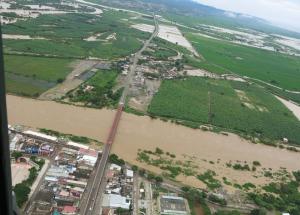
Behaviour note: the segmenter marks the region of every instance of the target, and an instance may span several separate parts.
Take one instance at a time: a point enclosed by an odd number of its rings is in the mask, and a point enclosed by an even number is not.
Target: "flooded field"
[[[269,180],[262,177],[255,177],[259,172],[254,173],[246,171],[237,171],[230,168],[226,168],[226,163],[232,161],[246,161],[251,164],[254,161],[259,161],[264,168],[271,168],[275,171],[284,166],[288,171],[300,169],[300,153],[293,152],[263,145],[254,144],[242,139],[236,135],[230,134],[226,136],[219,134],[197,130],[158,120],[153,120],[148,117],[137,116],[130,114],[124,113],[122,117],[116,140],[113,147],[113,152],[128,161],[151,170],[160,174],[161,170],[155,167],[149,167],[136,161],[138,149],[145,149],[154,150],[157,146],[167,152],[176,154],[176,159],[193,159],[199,166],[198,171],[203,172],[208,169],[214,170],[217,174],[219,179],[226,175],[228,179],[235,180],[240,183],[251,182],[258,184],[266,183]],[[69,133],[88,137],[102,141],[105,141],[114,116],[114,111],[104,109],[100,110],[77,107],[48,101],[41,101],[13,96],[7,96],[9,120],[9,124],[20,124],[40,128],[46,128],[56,130],[65,133]],[[189,184],[201,187],[202,183],[194,177],[185,177],[181,176],[177,179]],[[207,161],[213,161],[213,164]]]

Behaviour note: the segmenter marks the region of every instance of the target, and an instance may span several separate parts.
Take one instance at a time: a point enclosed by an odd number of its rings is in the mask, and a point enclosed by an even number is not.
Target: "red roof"
[[[80,154],[87,155],[94,157],[97,157],[98,156],[98,152],[94,150],[81,148],[80,147],[79,152]]]
[[[64,206],[63,211],[61,212],[66,213],[75,213],[77,209],[76,207],[72,206]]]
[[[109,178],[113,178],[114,176],[114,171],[110,170],[108,170],[106,177]]]

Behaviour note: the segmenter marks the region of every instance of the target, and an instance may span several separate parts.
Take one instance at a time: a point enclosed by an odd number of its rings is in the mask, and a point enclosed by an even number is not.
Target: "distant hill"
[[[267,21],[260,18],[255,17],[239,13],[232,12],[219,9],[209,6],[204,5],[190,0],[91,0],[89,1],[97,2],[108,5],[123,8],[142,11],[147,13],[151,13],[155,12],[157,14],[162,15],[172,21],[191,26],[191,27],[195,27],[199,24],[205,24],[214,25],[222,27],[233,28],[248,28],[259,31],[267,33],[272,33],[299,38],[300,38],[300,33],[295,32],[274,26]]]

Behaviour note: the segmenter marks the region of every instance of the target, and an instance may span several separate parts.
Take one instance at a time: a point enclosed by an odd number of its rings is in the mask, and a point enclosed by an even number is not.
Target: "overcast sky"
[[[300,32],[300,0],[194,0],[203,4],[213,6],[217,8],[246,14],[259,17],[267,20],[276,25],[296,31]]]

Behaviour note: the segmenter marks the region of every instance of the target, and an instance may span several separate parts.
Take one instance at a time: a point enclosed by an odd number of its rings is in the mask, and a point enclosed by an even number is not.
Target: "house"
[[[129,178],[133,178],[134,172],[132,170],[126,169],[126,177]]]
[[[103,203],[103,207],[108,208],[120,208],[127,209],[127,211],[130,207],[131,202],[129,198],[128,200],[127,198],[120,195],[114,194],[104,194]]]
[[[90,149],[88,149],[80,148],[78,154],[78,159],[79,161],[83,161],[87,164],[92,165],[90,166],[94,166],[98,158],[98,152],[94,150]]]
[[[121,166],[115,164],[111,164],[109,169],[112,170],[121,171]]]
[[[77,210],[77,208],[73,206],[64,206],[63,211],[62,209],[62,214],[65,215],[75,215]]]

